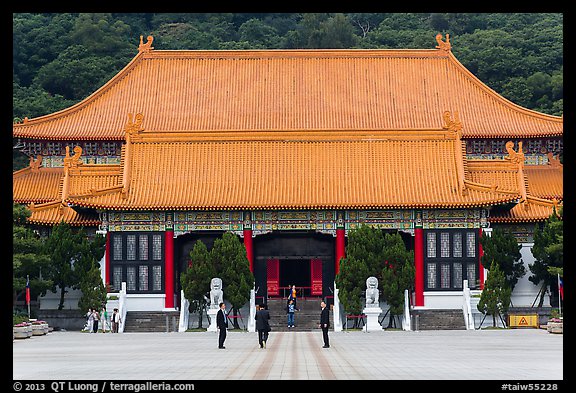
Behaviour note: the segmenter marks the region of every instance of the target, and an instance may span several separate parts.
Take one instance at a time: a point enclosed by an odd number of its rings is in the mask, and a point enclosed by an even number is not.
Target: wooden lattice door
[[[280,296],[279,290],[280,291],[279,283],[280,275],[279,263],[279,259],[268,259],[267,262],[267,292],[268,296]]]
[[[311,296],[322,296],[322,259],[311,259],[310,263],[311,285]]]

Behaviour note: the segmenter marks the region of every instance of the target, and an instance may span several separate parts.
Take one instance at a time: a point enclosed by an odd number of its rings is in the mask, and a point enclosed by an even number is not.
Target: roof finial
[[[462,126],[462,124],[460,120],[459,121],[459,116],[457,111],[454,112],[454,119],[452,119],[451,112],[449,111],[444,111],[443,115],[444,123],[445,123],[443,127],[442,128],[450,131],[457,132],[459,136],[461,136]]]
[[[145,43],[143,43],[143,36],[141,35],[140,37],[139,52],[146,52],[151,50],[155,48],[152,47],[153,37],[154,36],[150,35],[147,37],[147,42]]]
[[[514,151],[513,146],[514,148],[514,143],[513,141],[509,141],[504,145],[509,155],[503,158],[522,167],[524,166],[525,155],[523,151],[522,142],[523,141],[518,141],[518,152]]]
[[[29,165],[32,171],[36,171],[42,166],[42,162],[43,158],[42,155],[38,155],[36,159],[35,159],[31,156],[29,160]]]
[[[133,122],[133,114],[129,112],[128,117],[129,119],[125,126],[125,130],[127,134],[133,135],[138,133],[144,130],[143,125],[142,127],[143,117],[144,117],[142,113],[139,113],[135,115],[135,119]]]
[[[80,158],[82,154],[82,148],[79,146],[75,146],[73,150],[75,155],[71,156],[70,155],[70,147],[66,145],[65,151],[66,149],[66,155],[64,158],[64,167],[70,168],[71,167],[76,167],[83,164],[82,160]]]
[[[436,40],[438,44],[435,48],[440,49],[446,51],[450,51],[451,49],[450,39],[450,35],[446,33],[446,41],[443,41],[442,38],[443,37],[441,33],[436,34]]]

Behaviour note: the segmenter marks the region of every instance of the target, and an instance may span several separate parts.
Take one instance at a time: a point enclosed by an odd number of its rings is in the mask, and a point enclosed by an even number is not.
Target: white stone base
[[[368,307],[363,310],[363,312],[366,316],[366,323],[363,330],[367,332],[374,331],[379,331],[383,330],[382,326],[379,324],[378,319],[379,315],[382,313],[382,309],[379,307]]]
[[[207,312],[210,318],[210,324],[208,328],[207,327],[207,331],[214,332],[215,332],[219,329],[217,329],[216,320],[216,316],[219,310],[220,309],[214,309],[210,308]]]

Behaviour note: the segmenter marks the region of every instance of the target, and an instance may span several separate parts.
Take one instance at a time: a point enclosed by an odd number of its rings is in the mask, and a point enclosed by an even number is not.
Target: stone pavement
[[[37,336],[13,341],[13,381],[44,380],[148,381],[153,380],[199,381],[204,380],[453,380],[546,381],[557,382],[563,381],[563,335],[548,333],[544,330],[535,329],[460,331],[426,331],[410,332],[400,331],[364,332],[360,331],[330,332],[331,348],[322,348],[322,334],[319,329],[311,332],[271,332],[266,349],[259,349],[257,334],[243,331],[229,331],[224,350],[217,349],[217,334],[213,332],[93,334],[78,332],[52,332],[45,336]]]

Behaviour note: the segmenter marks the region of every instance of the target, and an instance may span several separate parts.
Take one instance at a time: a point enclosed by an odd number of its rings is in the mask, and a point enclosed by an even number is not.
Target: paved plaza
[[[103,381],[126,380],[382,380],[493,380],[518,381],[563,380],[563,335],[549,333],[539,329],[473,331],[422,331],[414,332],[398,331],[366,332],[358,331],[330,332],[331,348],[323,348],[321,330],[309,332],[271,332],[266,349],[259,349],[257,334],[243,331],[229,331],[224,350],[217,349],[217,334],[213,332],[96,334],[56,331],[46,335],[13,341],[13,380],[94,380]]]

